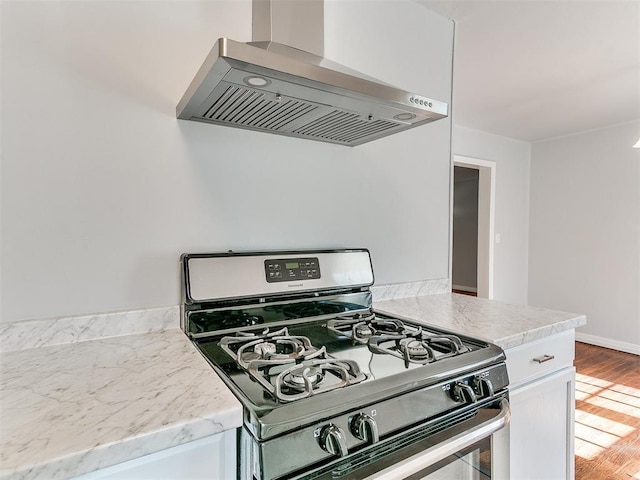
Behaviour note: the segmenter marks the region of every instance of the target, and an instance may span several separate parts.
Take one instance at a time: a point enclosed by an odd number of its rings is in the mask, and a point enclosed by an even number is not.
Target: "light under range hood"
[[[235,127],[349,146],[358,145],[446,117],[448,113],[447,103],[399,89],[356,72],[320,56],[273,41],[243,43],[220,37],[207,57],[177,107],[177,118]]]

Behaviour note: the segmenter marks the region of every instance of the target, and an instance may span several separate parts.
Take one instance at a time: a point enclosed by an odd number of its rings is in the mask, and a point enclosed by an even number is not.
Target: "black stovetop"
[[[376,401],[443,381],[450,377],[490,365],[504,360],[504,354],[499,348],[473,338],[459,337],[467,351],[457,356],[437,358],[429,363],[406,363],[403,359],[392,355],[372,352],[367,344],[350,338],[327,327],[328,319],[291,323],[285,327],[289,335],[307,338],[316,349],[324,348],[328,356],[339,361],[355,362],[364,376],[364,380],[334,390],[311,395],[300,400],[288,401],[280,400],[267,390],[220,345],[224,337],[237,338],[238,334],[216,335],[196,339],[197,346],[214,367],[219,370],[223,377],[253,415],[260,421],[295,423],[308,420],[315,415],[327,415],[332,408],[345,409],[351,404],[361,406],[372,399]],[[283,326],[273,327],[267,331],[263,325],[254,328],[244,329],[241,333],[249,339],[281,333]],[[448,334],[436,328],[403,321],[412,328],[420,328],[428,335]],[[293,363],[269,367],[270,378],[274,378],[286,368],[291,367]],[[326,374],[324,382],[337,382],[333,374]],[[376,319],[392,319],[393,317],[377,314]]]

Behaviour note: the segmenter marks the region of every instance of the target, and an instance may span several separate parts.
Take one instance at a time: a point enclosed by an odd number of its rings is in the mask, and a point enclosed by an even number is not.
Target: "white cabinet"
[[[236,478],[236,430],[230,430],[158,452],[102,469],[77,477],[76,480],[158,480],[162,479],[199,480],[224,480]]]
[[[575,401],[575,370],[573,366],[574,350],[574,330],[569,330],[553,336],[516,347],[506,351],[508,369],[510,377],[510,401],[512,413],[510,428],[510,480],[570,480],[574,478],[574,423]]]

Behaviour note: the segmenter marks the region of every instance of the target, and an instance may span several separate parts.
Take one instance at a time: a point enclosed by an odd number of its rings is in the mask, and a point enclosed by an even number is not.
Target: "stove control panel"
[[[308,257],[304,258],[268,259],[264,261],[265,273],[267,283],[298,281],[302,280],[317,279],[321,278],[319,262],[317,257]]]

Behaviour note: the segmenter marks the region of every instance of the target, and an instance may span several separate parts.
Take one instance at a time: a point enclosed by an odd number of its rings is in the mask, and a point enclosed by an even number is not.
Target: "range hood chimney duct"
[[[252,43],[241,43],[225,38],[219,38],[177,106],[177,118],[197,121],[350,146],[358,145],[448,116],[448,104],[396,88],[324,58],[324,0],[252,0]]]
[[[324,0],[252,0],[252,43],[261,42],[274,42],[313,54],[319,57],[324,57]]]

